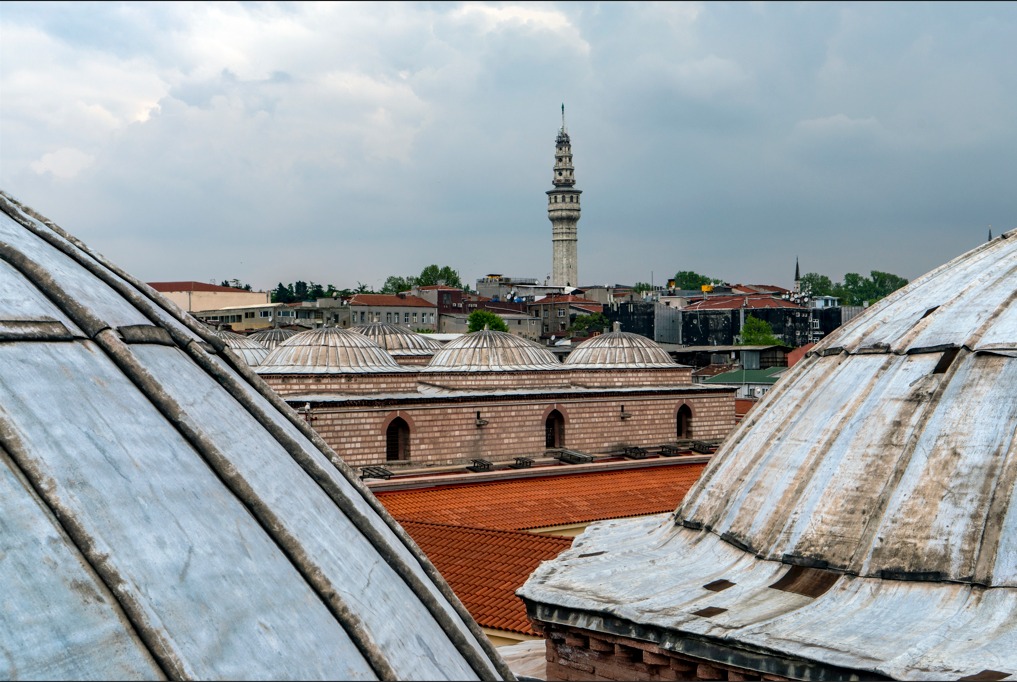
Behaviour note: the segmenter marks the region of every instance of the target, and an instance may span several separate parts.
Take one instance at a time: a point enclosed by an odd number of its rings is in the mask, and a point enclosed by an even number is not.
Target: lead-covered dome
[[[676,363],[662,347],[646,337],[632,333],[620,331],[614,331],[596,336],[577,345],[569,354],[564,363],[568,367],[597,369],[612,368],[647,368],[676,367]]]
[[[247,337],[261,344],[267,349],[272,350],[282,342],[298,333],[296,330],[279,328],[273,328],[256,331]]]
[[[250,366],[257,366],[266,358],[269,353],[269,349],[256,341],[246,336],[227,330],[214,330],[209,332],[222,340],[232,351],[238,355]]]
[[[441,343],[427,337],[426,335],[414,332],[405,327],[379,322],[373,322],[351,327],[351,330],[362,334],[369,338],[392,356],[432,356],[443,347]]]
[[[255,370],[260,374],[315,374],[399,372],[412,371],[397,364],[393,358],[376,343],[364,335],[350,330],[334,327],[326,327],[299,333],[279,344]]]
[[[412,541],[352,472],[305,422],[218,339],[172,302],[20,203],[0,191],[0,586],[0,679],[486,679],[511,676],[483,634]]]
[[[505,371],[528,370],[561,369],[562,365],[550,351],[527,339],[504,332],[489,330],[483,330],[464,335],[450,342],[437,352],[429,363],[422,371],[460,372],[483,371]]]
[[[650,519],[587,532],[560,558],[541,565],[519,593],[543,617],[559,622],[569,612],[608,612],[611,618],[666,632],[670,647],[694,640],[716,650],[771,652],[768,671],[795,677],[785,661],[807,661],[816,680],[833,670],[908,679],[1003,679],[1017,674],[1013,617],[1017,607],[1017,229],[947,263],[882,300],[829,336],[784,376],[728,438],[671,519]],[[636,580],[603,580],[610,574],[641,576]]]

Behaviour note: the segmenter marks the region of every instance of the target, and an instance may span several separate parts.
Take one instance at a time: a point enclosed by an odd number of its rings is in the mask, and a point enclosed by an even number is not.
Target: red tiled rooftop
[[[148,285],[155,290],[163,293],[170,292],[190,291],[195,292],[238,292],[251,293],[246,290],[233,287],[229,287],[193,281],[175,281],[171,282],[149,282]]]
[[[689,301],[685,310],[714,310],[735,309],[744,307],[748,309],[773,308],[794,308],[799,309],[804,306],[767,295],[751,295],[713,296],[702,300],[698,299]]]
[[[385,294],[356,294],[349,300],[349,305],[354,306],[407,307],[428,307],[433,308],[435,305],[419,297],[411,295],[402,296]]]
[[[524,604],[514,593],[542,561],[551,559],[571,546],[572,539],[524,532],[471,528],[397,519],[442,575],[480,626],[536,636],[527,617]]]
[[[375,495],[395,518],[416,521],[501,530],[526,530],[667,512],[675,509],[702,472],[705,463],[692,462],[662,466],[612,471],[587,472],[534,478],[526,478],[406,490],[378,491]]]

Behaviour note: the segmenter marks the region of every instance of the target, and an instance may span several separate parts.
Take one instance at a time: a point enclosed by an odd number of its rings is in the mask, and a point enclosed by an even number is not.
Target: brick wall
[[[682,655],[662,648],[653,643],[565,626],[536,622],[535,626],[543,631],[545,636],[548,680],[580,680],[603,681],[626,680],[668,681],[683,680],[727,680],[731,681],[756,680],[784,681],[789,678],[770,675]]]
[[[411,405],[320,405],[313,408],[311,425],[350,466],[386,464],[386,428],[393,418],[400,417],[410,425],[410,462],[420,465],[468,463],[470,459],[481,458],[493,461],[505,461],[517,456],[540,456],[546,449],[546,417],[553,408],[565,417],[564,447],[594,454],[599,454],[635,445],[647,447],[675,441],[677,437],[676,411],[685,403],[693,412],[692,437],[703,440],[722,439],[735,425],[733,393],[698,394],[693,392],[617,397],[581,397],[559,400],[509,396],[497,401],[470,402],[426,401]],[[621,419],[621,405],[631,417]],[[486,424],[478,427],[477,413]]]

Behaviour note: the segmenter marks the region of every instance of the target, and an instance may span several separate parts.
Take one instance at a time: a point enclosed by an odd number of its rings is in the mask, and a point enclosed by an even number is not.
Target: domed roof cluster
[[[3,586],[1,678],[100,679],[488,679],[513,677],[479,628],[412,541],[352,472],[289,407],[233,353],[220,353],[225,344],[171,302],[20,203],[0,191],[0,458],[0,582]]]
[[[238,355],[250,366],[257,366],[266,358],[269,353],[269,349],[256,341],[249,337],[226,330],[211,330],[210,333],[219,338],[234,352]]]
[[[563,364],[575,368],[590,368],[675,367],[676,363],[660,345],[643,336],[627,332],[615,331],[593,337],[579,344],[570,353]]]
[[[405,327],[379,322],[374,322],[350,327],[351,330],[362,334],[369,338],[390,354],[394,356],[431,356],[443,347],[441,343],[430,338],[426,335],[414,332]]]
[[[258,331],[251,334],[246,337],[259,343],[267,349],[272,350],[282,342],[298,333],[296,330],[279,328],[271,328]]]
[[[280,343],[257,368],[258,374],[319,374],[404,372],[413,370],[398,365],[392,356],[364,334],[336,327],[326,327],[299,333]]]
[[[505,332],[484,330],[464,335],[450,342],[437,352],[427,366],[422,369],[423,372],[458,372],[562,369],[562,365],[550,351],[531,341]]]
[[[1013,619],[1017,603],[1017,229],[947,263],[882,300],[822,341],[784,377],[731,435],[675,513],[674,523],[638,522],[581,536],[571,551],[540,567],[520,592],[524,599],[585,612],[609,610],[611,618],[671,630],[669,642],[686,635],[833,667],[900,679],[956,679],[991,673],[996,680],[1017,674]],[[602,580],[605,573],[637,574],[653,564],[662,569],[635,582]],[[709,592],[716,580],[732,589]]]

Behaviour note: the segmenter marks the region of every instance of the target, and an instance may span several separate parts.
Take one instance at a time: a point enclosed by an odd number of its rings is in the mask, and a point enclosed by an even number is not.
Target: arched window
[[[408,423],[400,417],[396,417],[389,425],[386,432],[386,461],[407,461],[410,457],[410,431]]]
[[[564,416],[557,410],[553,410],[547,417],[545,423],[545,448],[564,448],[565,424]]]
[[[692,413],[688,405],[683,405],[677,410],[676,428],[678,441],[692,438]]]

